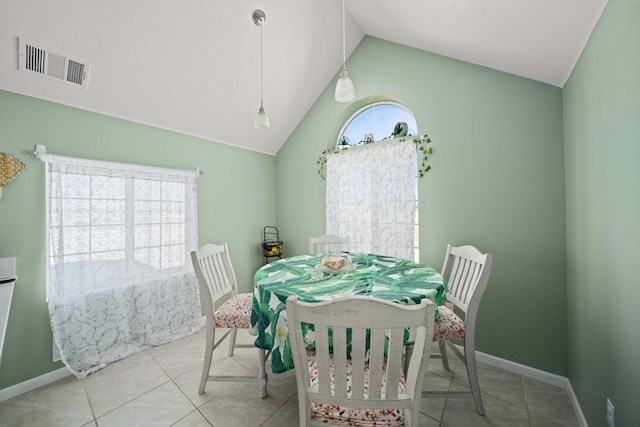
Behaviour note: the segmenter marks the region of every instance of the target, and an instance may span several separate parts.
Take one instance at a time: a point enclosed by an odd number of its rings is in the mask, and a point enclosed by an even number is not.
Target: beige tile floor
[[[197,394],[204,348],[204,334],[199,333],[175,342],[149,349],[113,364],[83,380],[70,376],[51,384],[0,403],[0,425],[4,426],[125,427],[140,426],[291,427],[298,426],[296,385],[292,373],[269,375],[269,396],[265,399],[259,399],[257,386],[250,383],[208,383],[205,394]],[[479,416],[471,399],[423,399],[420,427],[519,426],[533,427],[580,426],[566,391],[534,380],[480,363],[479,373],[486,416]],[[443,370],[440,360],[431,360],[424,389],[438,390],[465,389],[468,384],[462,363],[453,363],[451,372]],[[253,349],[237,349],[232,359],[226,357],[226,347],[214,355],[214,368],[229,374],[257,374],[257,355]],[[239,334],[238,341],[251,342],[252,336]]]

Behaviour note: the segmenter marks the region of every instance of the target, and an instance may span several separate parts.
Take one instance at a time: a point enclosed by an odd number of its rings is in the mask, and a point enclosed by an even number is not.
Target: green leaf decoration
[[[428,156],[429,155],[433,154],[433,147],[428,147],[426,146],[432,142],[427,133],[423,135],[414,137],[412,140],[416,145],[416,149],[422,156],[420,164],[420,167],[417,172],[419,177],[424,177],[425,173],[431,170],[431,166],[427,164]],[[317,172],[322,179],[326,181],[326,170],[327,154],[338,153],[347,149],[347,146],[342,145],[339,149],[337,146],[332,148],[323,150],[316,162],[318,166]],[[407,140],[403,138],[399,139],[400,143]]]

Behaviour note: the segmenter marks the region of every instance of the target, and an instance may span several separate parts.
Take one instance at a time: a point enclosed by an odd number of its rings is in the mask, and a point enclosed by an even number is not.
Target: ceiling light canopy
[[[355,97],[355,91],[353,83],[349,77],[346,67],[346,51],[345,28],[345,0],[342,0],[342,11],[343,23],[342,27],[343,31],[343,68],[336,86],[335,93],[335,99],[339,102],[347,102],[352,101]]]
[[[255,119],[255,123],[254,124],[255,128],[270,128],[270,122],[263,105],[263,44],[262,29],[263,25],[266,20],[266,14],[262,10],[258,9],[253,12],[252,17],[254,24],[260,27],[260,100],[260,107]]]

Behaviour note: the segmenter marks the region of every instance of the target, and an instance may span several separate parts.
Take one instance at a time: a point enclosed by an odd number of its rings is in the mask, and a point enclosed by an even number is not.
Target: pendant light
[[[261,98],[259,110],[255,119],[255,128],[269,128],[270,124],[269,119],[265,111],[263,104],[263,48],[262,27],[266,19],[266,15],[262,10],[258,9],[253,12],[252,19],[255,25],[260,26],[260,98]]]
[[[346,67],[346,52],[345,29],[345,0],[342,1],[343,8],[342,12],[343,18],[342,28],[343,30],[343,68],[336,86],[335,93],[335,99],[339,102],[347,102],[352,101],[355,97],[355,91],[353,83],[349,77]]]

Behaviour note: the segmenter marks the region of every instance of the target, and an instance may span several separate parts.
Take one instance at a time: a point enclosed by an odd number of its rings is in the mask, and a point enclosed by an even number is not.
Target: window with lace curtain
[[[412,141],[393,140],[348,149],[328,154],[326,166],[326,233],[350,237],[351,250],[355,252],[382,254],[418,261],[419,255],[417,238],[418,234],[417,213],[417,159],[416,146]]]
[[[336,149],[326,155],[326,233],[350,236],[352,252],[384,254],[419,261],[418,193],[417,189],[418,169],[416,145],[409,136],[417,134],[417,125],[413,114],[401,104],[389,101],[372,103],[356,111],[345,123],[339,134]]]
[[[77,377],[81,378],[115,361],[148,347],[172,341],[195,332],[202,324],[197,282],[190,263],[190,253],[197,245],[196,179],[198,172],[73,158],[45,154],[38,157],[47,163],[47,296],[54,341],[61,359]]]

